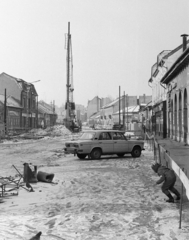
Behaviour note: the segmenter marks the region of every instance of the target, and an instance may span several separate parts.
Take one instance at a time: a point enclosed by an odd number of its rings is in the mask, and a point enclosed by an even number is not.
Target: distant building
[[[104,98],[101,98],[101,107],[102,107],[112,102],[112,100],[108,97]]]
[[[9,75],[5,73],[1,73],[0,76],[0,95],[4,95],[6,88],[7,96],[10,96],[16,100],[22,108],[21,113],[20,128],[25,129],[32,128],[36,127],[37,123],[37,107],[38,95],[37,93],[34,85],[23,80]]]
[[[55,108],[52,104],[48,104],[42,100],[38,102],[38,126],[43,127],[47,127],[54,126],[56,123],[57,118],[57,114],[55,112]]]
[[[88,119],[95,113],[99,112],[101,105],[101,98],[100,98],[97,96],[93,98],[94,99],[88,101],[87,112],[87,117]]]
[[[64,104],[60,107],[59,107],[55,105],[55,111],[57,115],[57,119],[56,122],[60,124],[63,124],[64,120],[66,116],[65,104],[64,106]]]
[[[87,120],[86,118],[85,120],[85,116],[86,108],[82,105],[80,104],[76,104],[76,120],[79,122],[86,122]]]
[[[151,100],[152,102],[152,95],[150,96],[146,96],[144,93],[143,96],[139,96],[139,105],[144,104],[148,104]]]

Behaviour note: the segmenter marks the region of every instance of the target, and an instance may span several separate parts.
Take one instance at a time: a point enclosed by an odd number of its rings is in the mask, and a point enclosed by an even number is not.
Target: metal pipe
[[[123,103],[123,127],[125,131],[125,92],[124,90]]]
[[[161,82],[160,81],[160,85],[165,89],[167,89],[167,88],[163,86]]]
[[[152,85],[151,87],[149,82],[148,80],[148,85],[151,89],[152,87]]]
[[[183,50],[184,52],[187,47],[187,39],[188,35],[186,34],[182,34],[181,36],[183,39]]]
[[[180,216],[179,225],[179,229],[181,229],[182,213],[182,209],[183,199],[183,184],[182,182],[181,192],[180,205]],[[182,168],[183,173],[184,172],[184,168]]]
[[[7,96],[6,92],[6,88],[5,90],[4,97],[4,120],[5,130],[5,134],[7,134],[7,99],[6,94]]]
[[[38,128],[38,94],[37,96],[37,107],[36,111],[37,109],[36,116],[36,128]]]
[[[121,124],[120,119],[120,95],[121,87],[119,85],[119,126]]]

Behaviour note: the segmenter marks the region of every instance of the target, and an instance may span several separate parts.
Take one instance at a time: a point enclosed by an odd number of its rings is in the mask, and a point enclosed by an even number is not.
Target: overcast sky
[[[0,0],[0,71],[29,82],[42,80],[34,84],[40,98],[49,103],[54,100],[56,105],[61,106],[66,101],[66,62],[65,35],[68,31],[68,22],[70,22],[72,41],[73,63],[74,95],[75,103],[87,106],[87,102],[97,95],[101,97],[111,96],[115,99],[119,94],[119,84],[121,87],[121,92],[131,95],[151,95],[151,90],[148,84],[151,72],[151,66],[156,62],[157,56],[162,50],[171,50],[182,44],[182,38],[179,36],[184,33],[189,34],[189,0],[183,0],[72,0]]]

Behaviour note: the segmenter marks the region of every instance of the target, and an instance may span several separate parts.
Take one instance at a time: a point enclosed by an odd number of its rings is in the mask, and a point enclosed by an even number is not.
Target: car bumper
[[[73,148],[64,148],[64,152],[68,154],[74,154],[74,155],[78,153],[81,154],[86,154],[83,152],[84,151],[79,149]]]
[[[77,154],[77,149],[72,149],[64,148],[64,152],[67,154],[75,154],[73,155]]]

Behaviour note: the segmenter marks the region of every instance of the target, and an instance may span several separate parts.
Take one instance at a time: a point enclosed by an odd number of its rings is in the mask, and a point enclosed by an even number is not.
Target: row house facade
[[[4,94],[6,88],[7,96],[12,96],[20,105],[22,107],[20,121],[20,128],[26,129],[33,128],[37,126],[37,108],[38,96],[35,88],[34,85],[23,80],[18,78],[16,78],[5,73],[1,73],[0,76],[0,95]]]
[[[40,127],[44,128],[54,126],[56,123],[58,116],[55,111],[55,107],[54,103],[52,104],[48,104],[42,100],[38,102],[38,127]]]
[[[167,102],[167,95],[168,91],[166,85],[162,84],[162,80],[163,78],[171,68],[174,63],[181,55],[183,51],[183,44],[182,44],[173,50],[166,50],[161,52],[157,57],[157,62],[152,66],[151,71],[151,77],[148,82],[150,87],[152,88],[152,120],[151,118],[152,124],[152,130],[155,135],[161,137],[161,138],[165,138],[170,135],[170,129],[168,126],[168,117],[167,113],[169,104],[169,102]],[[188,44],[188,42],[185,43]]]
[[[23,107],[21,106],[17,100],[10,96],[6,97],[6,106],[5,103],[5,97],[4,95],[0,95],[0,124],[5,123],[4,121],[5,119],[5,113],[6,115],[6,127],[4,127],[4,132],[6,128],[7,131],[13,130],[20,129],[21,120],[22,116],[22,111]],[[6,108],[6,114],[5,111],[5,106]]]
[[[188,128],[189,124],[189,116],[188,112],[189,106],[189,99],[188,95],[189,89],[189,50],[187,38],[188,35],[182,34],[183,40],[183,51],[180,57],[177,58],[177,59],[161,80],[161,84],[165,86],[167,90],[167,115],[168,137],[173,139],[184,143],[188,145],[189,143],[189,132]]]

